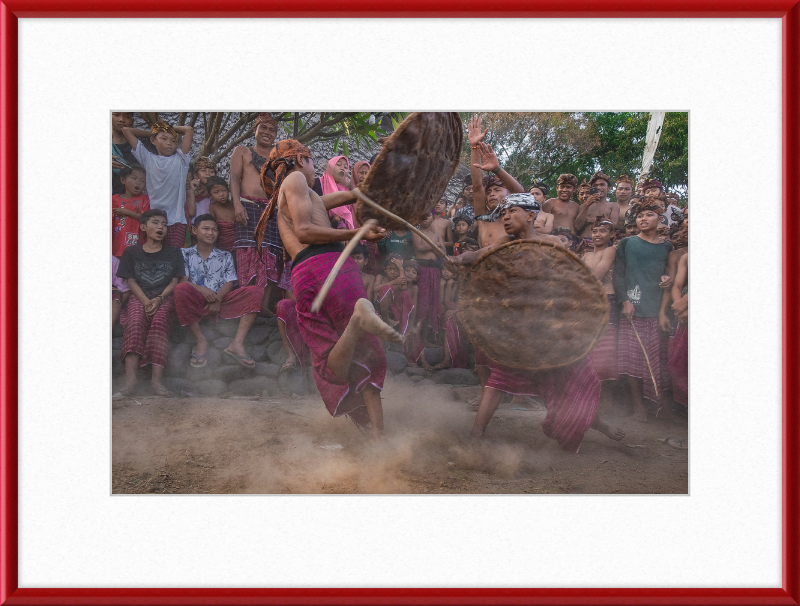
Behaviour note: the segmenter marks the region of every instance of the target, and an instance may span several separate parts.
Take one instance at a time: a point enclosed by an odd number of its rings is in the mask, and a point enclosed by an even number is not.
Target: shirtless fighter
[[[357,230],[331,229],[328,211],[352,203],[357,199],[351,191],[339,191],[320,197],[311,188],[315,178],[314,164],[310,151],[295,140],[283,140],[278,142],[271,152],[265,169],[275,172],[275,187],[273,195],[258,227],[262,234],[277,209],[277,222],[285,248],[293,260],[291,283],[296,302],[297,322],[304,341],[311,351],[314,378],[326,407],[332,416],[349,415],[359,426],[372,428],[372,439],[377,439],[383,431],[383,417],[380,392],[382,388],[386,369],[386,359],[378,338],[402,344],[403,338],[376,315],[373,305],[368,301],[357,263],[349,256],[337,277],[319,313],[311,313],[312,303],[343,249],[342,241],[349,241]],[[383,238],[386,232],[383,228],[373,227],[363,238],[374,243]]]

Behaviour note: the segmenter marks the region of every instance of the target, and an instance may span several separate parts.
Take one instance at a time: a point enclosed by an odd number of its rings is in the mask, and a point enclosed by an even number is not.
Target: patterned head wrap
[[[531,185],[531,189],[535,188],[540,189],[543,194],[546,195],[548,194],[548,188],[544,182],[542,181],[537,181]]]
[[[253,133],[257,132],[259,126],[269,124],[273,126],[277,133],[278,126],[278,122],[272,117],[270,113],[266,112],[261,112],[263,113],[259,113],[254,122],[253,127]]]
[[[506,189],[505,185],[496,175],[492,174],[484,177],[483,182],[484,189],[487,190],[491,187],[494,186],[500,187]]]
[[[172,126],[162,121],[160,121],[150,126],[151,136],[155,136],[162,132],[177,136],[177,133]]]
[[[601,171],[597,171],[591,178],[589,182],[590,186],[594,184],[597,180],[604,180],[610,188],[613,184],[612,179]]]
[[[645,191],[650,188],[657,188],[663,192],[663,186],[661,182],[657,180],[653,179],[645,179],[641,184],[643,191]]]
[[[589,182],[588,182],[584,179],[580,184],[578,187],[578,190],[585,188],[589,188],[591,187]]]
[[[557,186],[562,184],[567,185],[572,185],[576,190],[578,187],[578,182],[577,177],[573,174],[569,173],[565,173],[560,175],[557,180]]]
[[[612,234],[615,230],[614,225],[609,219],[602,215],[597,215],[592,227],[607,227],[611,230]]]
[[[632,189],[635,189],[635,184],[633,180],[630,176],[626,175],[621,175],[617,180],[617,186],[621,183],[628,183],[630,184]]]
[[[270,202],[264,210],[262,214],[256,229],[255,239],[257,244],[257,249],[260,253],[262,240],[268,223],[275,211],[277,204],[280,188],[288,172],[294,168],[298,158],[312,158],[309,149],[295,140],[288,139],[279,141],[271,151],[267,162],[261,168],[261,186],[270,198]],[[275,172],[275,181],[274,185],[267,173],[271,170]]]
[[[529,193],[514,193],[505,197],[489,216],[489,221],[496,221],[506,209],[516,206],[526,211],[535,213],[534,218],[538,216],[541,206],[535,199],[533,195]]]
[[[646,197],[641,199],[641,202],[632,205],[626,214],[626,224],[628,221],[628,215],[632,214],[634,221],[638,214],[645,211],[651,211],[656,213],[659,215],[663,215],[664,211],[659,199],[654,197]]]
[[[202,156],[197,158],[194,165],[194,171],[192,172],[197,172],[198,170],[210,168],[212,170],[216,172],[216,165],[208,156]]]

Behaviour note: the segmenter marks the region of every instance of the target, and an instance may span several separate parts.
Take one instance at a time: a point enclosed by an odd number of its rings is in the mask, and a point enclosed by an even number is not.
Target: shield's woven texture
[[[491,359],[506,366],[535,370],[543,370],[567,365],[586,356],[597,343],[609,320],[609,304],[603,288],[586,265],[574,254],[550,243],[530,240],[522,240],[508,243],[480,257],[466,277],[461,287],[459,298],[460,319],[473,343]]]
[[[443,194],[450,179],[457,168],[462,144],[462,124],[458,113],[415,112],[409,115],[388,138],[359,189],[373,201],[414,225],[419,224],[426,214],[430,213]],[[378,221],[379,225],[389,230],[405,228],[361,202],[357,206],[357,220],[362,224],[370,218]]]

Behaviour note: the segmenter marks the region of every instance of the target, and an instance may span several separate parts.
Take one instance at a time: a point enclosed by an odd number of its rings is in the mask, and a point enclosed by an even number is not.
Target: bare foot
[[[240,356],[247,356],[248,354],[245,349],[242,343],[238,343],[234,340],[228,347],[227,349]]]
[[[605,422],[598,417],[597,417],[590,427],[602,433],[611,439],[619,442],[624,436],[624,431],[618,428],[612,428]]]
[[[205,356],[209,348],[209,343],[204,337],[202,340],[198,341],[192,351],[193,354],[194,352],[199,359]]]
[[[425,370],[429,371],[433,370],[433,368],[426,360],[423,352],[418,359],[418,360],[420,364]]]
[[[448,363],[442,362],[432,367],[433,370],[438,370],[450,368],[452,367],[451,363]]]
[[[361,298],[356,302],[351,320],[351,322],[356,322],[359,329],[365,332],[376,336],[387,341],[402,344],[404,340],[402,336],[388,325],[375,313],[374,306],[366,298]]]

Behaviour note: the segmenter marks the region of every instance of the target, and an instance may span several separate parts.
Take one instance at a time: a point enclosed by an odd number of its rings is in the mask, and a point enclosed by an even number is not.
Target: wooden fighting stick
[[[317,313],[321,308],[323,302],[341,268],[353,249],[372,225],[377,225],[377,221],[370,219],[363,225],[348,243],[335,264],[312,305],[311,309],[312,313]],[[446,260],[447,256],[429,237],[403,219],[379,205],[357,189],[352,190],[359,199],[379,212],[400,223],[428,243],[434,253]]]
[[[629,321],[631,326],[640,345],[647,364],[650,375],[654,386],[656,397],[659,397],[659,393],[657,383],[650,362],[649,357],[642,342],[640,338],[637,330],[634,324],[630,318]]]

